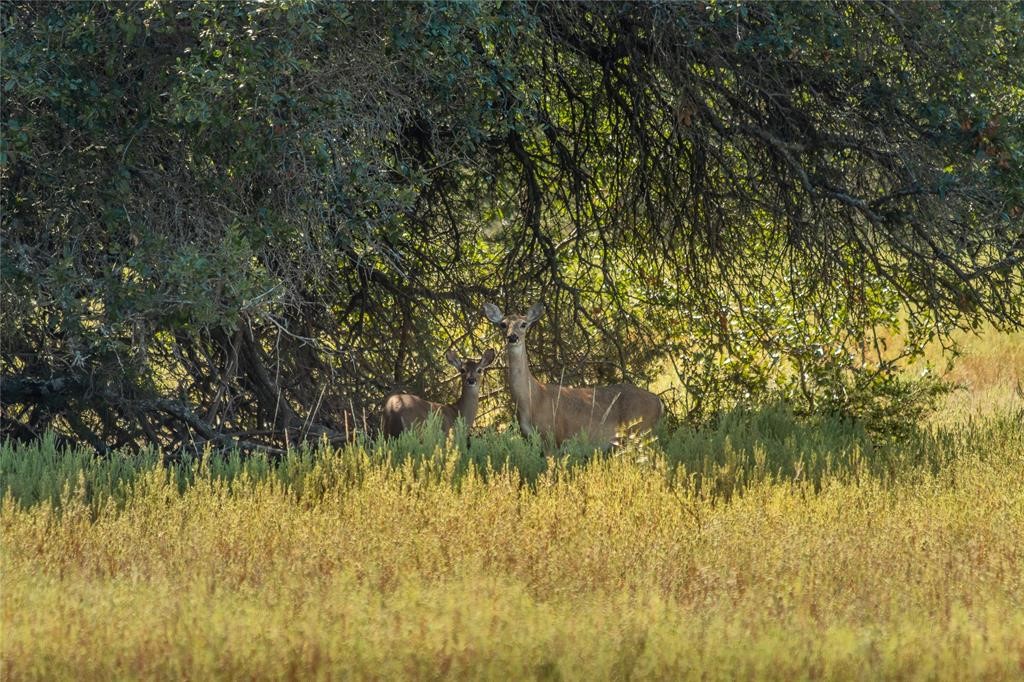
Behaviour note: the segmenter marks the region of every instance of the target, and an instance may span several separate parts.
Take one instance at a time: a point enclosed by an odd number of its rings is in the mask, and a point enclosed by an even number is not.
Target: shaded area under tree
[[[101,450],[124,445],[281,447],[310,437],[340,440],[373,424],[378,401],[390,390],[407,387],[444,398],[444,349],[479,353],[488,343],[477,311],[485,298],[515,310],[543,297],[549,310],[530,351],[540,373],[570,383],[649,378],[668,357],[686,389],[675,410],[699,421],[732,404],[784,397],[806,410],[869,414],[882,399],[911,395],[875,330],[906,323],[908,356],[934,335],[987,321],[1003,327],[1020,325],[1022,310],[1024,17],[1017,3],[881,4],[504,3],[500,4],[144,5],[4,3],[3,8],[2,212],[3,224],[0,394],[4,435],[27,440],[48,429]]]

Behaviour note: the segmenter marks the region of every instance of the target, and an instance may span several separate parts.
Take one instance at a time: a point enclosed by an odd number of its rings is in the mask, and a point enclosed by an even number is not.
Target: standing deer
[[[514,402],[521,431],[525,437],[536,432],[556,446],[575,435],[582,433],[605,446],[618,444],[620,435],[630,430],[642,431],[651,429],[663,413],[663,405],[658,397],[629,383],[621,383],[609,386],[585,388],[540,383],[531,373],[526,351],[526,333],[543,313],[544,305],[537,302],[525,315],[511,314],[506,316],[493,304],[485,303],[482,309],[486,318],[501,329],[506,338],[508,384]]]
[[[383,409],[383,430],[386,435],[397,436],[414,424],[425,421],[430,414],[435,413],[440,414],[445,434],[450,430],[458,417],[463,417],[467,427],[471,427],[475,419],[479,401],[480,381],[483,371],[493,363],[495,356],[494,349],[487,349],[480,360],[461,359],[450,349],[445,356],[449,363],[459,370],[462,384],[461,395],[455,403],[448,405],[432,402],[411,394],[398,394],[390,396],[385,402]]]

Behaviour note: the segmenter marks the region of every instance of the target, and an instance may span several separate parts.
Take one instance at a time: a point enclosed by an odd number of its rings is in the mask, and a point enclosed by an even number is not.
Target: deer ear
[[[489,348],[484,351],[479,368],[483,369],[490,366],[494,362],[495,356],[495,350]]]
[[[526,317],[528,322],[532,324],[541,316],[545,309],[543,302],[538,302],[531,307],[527,313]]]
[[[462,362],[458,357],[454,349],[449,349],[445,355],[446,360],[455,367],[460,370],[462,369]]]
[[[483,303],[483,314],[488,320],[494,324],[500,324],[504,317],[502,312],[496,305],[489,303]]]

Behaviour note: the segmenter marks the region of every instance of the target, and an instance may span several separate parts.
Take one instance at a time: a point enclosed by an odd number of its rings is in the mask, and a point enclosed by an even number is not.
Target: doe
[[[486,302],[482,311],[489,321],[500,328],[506,339],[508,385],[516,410],[521,432],[526,436],[536,433],[556,446],[581,433],[603,447],[619,444],[620,438],[628,432],[650,430],[662,415],[664,406],[656,395],[628,383],[586,388],[540,383],[531,372],[526,350],[526,333],[543,313],[544,305],[538,302],[524,315],[514,314],[504,315],[498,307]]]

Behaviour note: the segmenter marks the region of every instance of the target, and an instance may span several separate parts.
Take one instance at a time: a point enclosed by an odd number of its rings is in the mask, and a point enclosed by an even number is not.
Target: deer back
[[[383,412],[383,430],[387,436],[397,436],[415,424],[425,422],[431,413],[437,413],[441,416],[444,432],[449,431],[456,419],[456,411],[454,407],[429,401],[412,394],[397,394],[389,397],[385,402]]]

